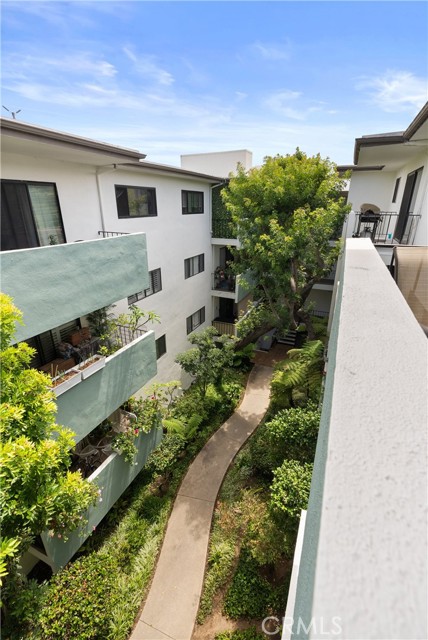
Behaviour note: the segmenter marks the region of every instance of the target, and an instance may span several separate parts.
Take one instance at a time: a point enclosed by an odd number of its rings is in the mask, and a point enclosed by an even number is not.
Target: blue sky
[[[179,165],[181,154],[246,148],[252,151],[254,164],[261,163],[265,155],[292,153],[297,146],[310,154],[319,152],[340,164],[352,162],[354,138],[365,134],[405,129],[427,99],[428,33],[428,5],[424,2],[273,1],[167,2],[126,1],[66,2],[24,0],[2,3],[2,104],[14,111],[21,109],[20,120],[141,150],[151,161]]]

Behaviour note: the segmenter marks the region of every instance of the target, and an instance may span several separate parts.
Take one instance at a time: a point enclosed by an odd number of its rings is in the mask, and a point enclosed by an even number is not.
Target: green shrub
[[[245,630],[225,631],[215,635],[215,640],[266,640],[266,636],[262,633],[258,632],[255,627],[251,627]]]
[[[314,461],[320,418],[320,413],[315,404],[311,403],[303,408],[294,408],[280,411],[270,420],[261,426],[251,440],[249,446],[250,462],[254,469],[270,479],[274,470],[281,465],[284,460],[289,459],[298,460],[302,462],[310,462]]]
[[[43,638],[61,640],[104,640],[108,637],[111,615],[116,599],[116,575],[117,567],[115,562],[111,556],[106,554],[93,554],[77,560],[53,577],[46,593],[46,601],[41,613],[40,620]]]
[[[185,448],[185,441],[179,434],[165,434],[160,444],[150,455],[147,462],[147,469],[154,473],[162,475],[166,473],[171,473],[173,466],[179,455]]]
[[[271,499],[270,504],[273,512],[281,516],[285,516],[287,520],[295,520],[299,518],[302,509],[306,509],[309,497],[313,465],[309,463],[300,464],[297,460],[285,460],[281,466],[274,471],[274,478],[271,488]]]
[[[258,618],[262,619],[268,615],[270,610],[273,597],[272,588],[267,580],[260,575],[256,562],[246,550],[242,549],[237,569],[234,576],[231,584],[226,594],[224,602],[224,612],[229,618],[236,619],[242,617]]]

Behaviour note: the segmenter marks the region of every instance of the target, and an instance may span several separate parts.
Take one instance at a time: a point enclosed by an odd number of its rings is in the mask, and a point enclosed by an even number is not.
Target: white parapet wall
[[[427,639],[427,339],[370,240],[350,239],[346,244],[342,265],[338,270],[337,299],[328,350],[328,366],[320,429],[308,508],[294,610],[293,638],[328,638],[376,640]]]

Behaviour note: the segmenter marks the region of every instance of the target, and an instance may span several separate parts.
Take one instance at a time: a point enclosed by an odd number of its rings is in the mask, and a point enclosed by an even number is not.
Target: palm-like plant
[[[304,405],[310,400],[317,402],[320,396],[324,364],[324,343],[320,340],[313,340],[305,343],[302,348],[289,350],[287,359],[278,364],[272,380],[272,401],[277,409]]]

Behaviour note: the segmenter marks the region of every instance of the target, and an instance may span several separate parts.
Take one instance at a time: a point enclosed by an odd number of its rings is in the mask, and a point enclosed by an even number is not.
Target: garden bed
[[[124,640],[128,637],[151,579],[166,528],[170,511],[179,485],[191,462],[210,437],[233,411],[241,396],[247,376],[237,371],[232,371],[222,389],[209,388],[204,403],[206,409],[204,422],[190,441],[181,445],[172,459],[166,459],[167,447],[160,445],[139,475],[107,514],[70,563],[47,583],[41,586],[32,581],[26,588],[18,588],[13,595],[14,607],[21,612],[4,631],[4,637],[8,640],[48,638],[52,640],[87,639]],[[195,388],[184,393],[178,404],[182,415],[194,412],[198,401]],[[164,439],[168,445],[169,433]]]

